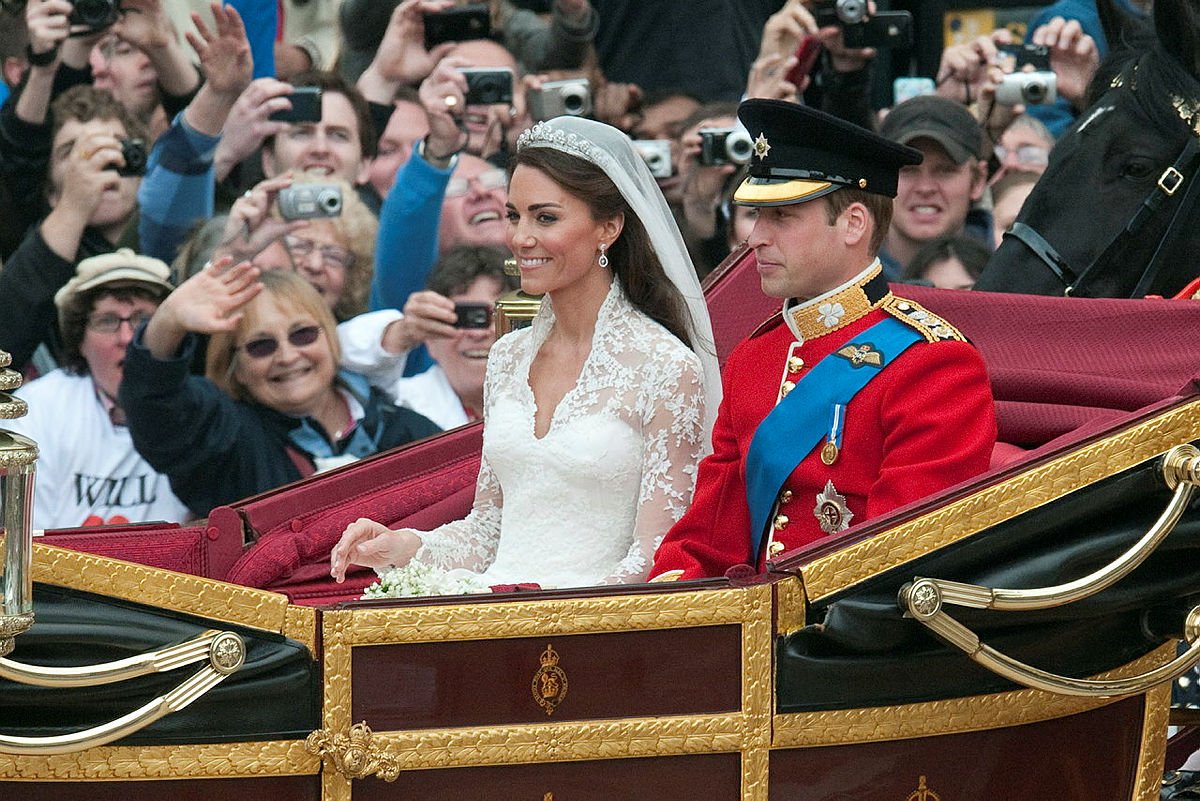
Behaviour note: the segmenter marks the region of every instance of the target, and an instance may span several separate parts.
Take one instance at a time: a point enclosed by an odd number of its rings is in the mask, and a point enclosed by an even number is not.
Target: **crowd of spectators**
[[[503,273],[507,164],[518,134],[541,117],[578,112],[619,126],[637,140],[676,216],[699,273],[707,273],[746,238],[753,212],[729,201],[751,152],[735,114],[744,97],[778,98],[811,104],[922,151],[924,164],[904,169],[882,257],[891,279],[967,289],[1045,166],[1058,129],[996,99],[1008,30],[944,49],[933,93],[878,111],[868,91],[880,51],[846,47],[839,25],[818,26],[811,7],[797,0],[647,4],[633,0],[490,0],[482,27],[463,41],[427,42],[427,15],[445,15],[461,3],[445,0],[202,3],[197,0],[123,0],[105,20],[79,20],[71,0],[29,0],[0,10],[0,65],[7,95],[0,110],[0,345],[31,378],[29,396],[54,409],[45,420],[70,420],[106,443],[62,458],[52,481],[71,501],[38,498],[38,527],[153,517],[202,517],[214,506],[478,417],[491,328],[459,328],[455,304],[490,304],[515,285]],[[1068,11],[1031,27],[1028,39],[1047,46],[1067,115],[1079,106],[1103,43]],[[807,72],[797,73],[797,48],[810,37],[822,50]],[[472,90],[493,88],[498,76],[511,76],[512,93],[480,99]],[[134,497],[144,504],[103,504],[104,497]],[[308,104],[320,115],[297,118]]]

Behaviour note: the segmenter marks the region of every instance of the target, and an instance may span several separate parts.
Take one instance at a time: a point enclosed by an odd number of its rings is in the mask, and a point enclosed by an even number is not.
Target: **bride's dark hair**
[[[631,303],[690,347],[692,343],[688,331],[686,303],[676,287],[667,276],[644,227],[616,186],[598,166],[579,157],[547,147],[523,147],[512,157],[509,167],[510,176],[517,166],[524,165],[539,170],[573,195],[587,204],[595,221],[607,219],[624,214],[624,225],[621,233],[608,249],[609,265]]]

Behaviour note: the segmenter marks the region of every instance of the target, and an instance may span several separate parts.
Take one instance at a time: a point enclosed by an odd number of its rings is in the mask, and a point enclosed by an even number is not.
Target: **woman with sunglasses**
[[[293,272],[261,271],[246,261],[236,265],[227,257],[211,263],[168,296],[128,348],[120,394],[136,448],[151,465],[169,476],[173,488],[193,513],[205,517],[211,509],[327,469],[436,433],[440,429],[420,414],[391,404],[359,375],[337,370],[340,355],[334,320],[325,302],[309,283]],[[209,335],[205,378],[188,374],[199,335]]]

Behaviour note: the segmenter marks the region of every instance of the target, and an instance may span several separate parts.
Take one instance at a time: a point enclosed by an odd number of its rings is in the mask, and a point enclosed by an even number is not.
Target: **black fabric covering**
[[[809,621],[821,621],[777,641],[777,683],[779,712],[790,712],[901,704],[1013,690],[1016,686],[975,664],[963,652],[942,643],[917,621],[903,618],[896,599],[900,588],[915,577],[950,579],[989,587],[1010,589],[1044,587],[1075,580],[1111,562],[1145,533],[1165,508],[1171,494],[1160,480],[1156,460],[1061,498],[823,601],[809,610]],[[1200,564],[1200,515],[1194,502],[1179,524],[1146,562],[1111,588],[1081,602],[1036,612],[1002,612],[946,606],[948,613],[976,633],[984,643],[1032,666],[1073,677],[1093,675],[1144,655],[1179,632],[1164,631],[1182,622],[1181,612],[1200,602],[1196,565]]]
[[[306,646],[278,635],[38,583],[34,592],[35,626],[18,637],[10,660],[50,666],[90,665],[134,656],[194,638],[209,629],[235,631],[248,645],[245,665],[184,710],[168,715],[114,745],[190,744],[303,738],[319,726],[320,674]],[[0,729],[8,736],[43,736],[67,734],[114,720],[172,689],[207,663],[200,662],[169,672],[92,688],[47,689],[0,679]]]

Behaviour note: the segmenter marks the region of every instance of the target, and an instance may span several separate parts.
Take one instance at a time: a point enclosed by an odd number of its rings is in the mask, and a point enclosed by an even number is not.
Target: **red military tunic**
[[[831,465],[825,438],[802,459],[781,488],[771,520],[774,546],[762,548],[759,566],[772,553],[804,545],[938,491],[986,470],[997,433],[989,378],[978,352],[951,326],[914,303],[892,295],[875,264],[850,285],[808,303],[787,307],[734,349],[723,371],[724,396],[713,431],[713,453],[701,463],[692,505],[665,538],[657,552],[651,575],[681,569],[685,579],[722,575],[730,566],[753,562],[750,514],[746,491],[746,456],[758,425],[788,391],[804,392],[803,378],[815,364],[876,323],[891,315],[915,328],[925,337],[883,366],[879,374],[854,396],[844,409],[840,448]]]

